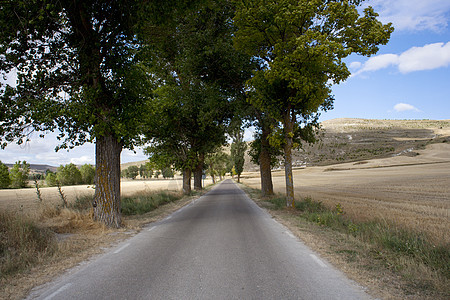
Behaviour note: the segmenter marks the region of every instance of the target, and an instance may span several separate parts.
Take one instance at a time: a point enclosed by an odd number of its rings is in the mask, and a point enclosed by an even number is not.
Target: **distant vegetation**
[[[10,170],[9,170],[7,166],[0,161],[0,189],[13,188],[24,188],[29,187],[28,182],[31,180],[45,180],[45,184],[50,187],[59,185],[61,186],[85,184],[94,184],[95,168],[89,164],[84,165],[79,168],[75,165],[71,163],[64,166],[62,165],[54,172],[48,169],[44,174],[31,172],[30,165],[25,161],[21,162],[21,161],[16,162]]]

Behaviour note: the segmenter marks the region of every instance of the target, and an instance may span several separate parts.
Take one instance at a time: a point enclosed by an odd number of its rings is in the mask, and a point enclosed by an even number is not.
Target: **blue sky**
[[[372,0],[365,3],[374,7],[383,22],[392,22],[395,29],[388,44],[380,47],[380,51],[374,56],[370,58],[353,55],[345,60],[352,73],[352,76],[345,82],[333,87],[335,98],[334,109],[322,114],[321,120],[345,117],[383,119],[450,119],[450,1],[446,0]]]
[[[378,13],[383,23],[392,22],[395,29],[388,44],[380,47],[380,51],[373,57],[350,56],[346,62],[353,75],[345,82],[333,87],[335,98],[334,109],[321,114],[321,121],[337,118],[405,119],[450,119],[450,0],[369,0],[363,5],[372,5]],[[95,163],[95,148],[91,143],[68,151],[60,151],[56,153],[54,149],[57,144],[55,135],[49,134],[44,140],[34,136],[31,142],[21,146],[11,144],[4,150],[0,150],[0,160],[5,163],[12,163],[18,160],[25,160],[30,163],[47,164],[56,166],[72,162],[76,164]],[[139,148],[136,153],[124,149],[121,162],[139,161],[147,158]],[[246,133],[247,138],[251,138],[251,132]]]

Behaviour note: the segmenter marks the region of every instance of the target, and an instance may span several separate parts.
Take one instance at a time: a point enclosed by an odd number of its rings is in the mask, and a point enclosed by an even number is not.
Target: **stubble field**
[[[370,126],[359,120],[340,120],[328,125],[329,131],[345,136],[365,136],[372,131],[374,136],[378,135],[389,136],[389,141],[396,141],[394,154],[388,153],[379,158],[353,161],[338,164],[309,166],[294,170],[294,182],[296,198],[310,197],[316,201],[320,201],[331,209],[338,204],[342,206],[344,213],[354,220],[366,221],[375,219],[428,235],[430,239],[439,244],[450,246],[450,145],[449,141],[450,131],[450,121],[418,121],[414,123],[410,121],[376,121]],[[273,172],[274,192],[285,193],[284,170]],[[242,179],[244,184],[256,188],[260,187],[259,172],[246,172]],[[348,145],[341,147],[341,153],[351,154],[351,149],[361,144],[361,140],[347,141]],[[412,136],[411,128],[426,131],[428,138]],[[409,149],[404,151],[398,149]]]

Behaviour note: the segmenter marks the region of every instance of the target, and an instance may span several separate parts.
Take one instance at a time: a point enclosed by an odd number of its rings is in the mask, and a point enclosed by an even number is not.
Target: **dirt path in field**
[[[414,157],[400,156],[382,159],[369,160],[364,162],[350,163],[321,167],[311,167],[295,170],[294,175],[296,197],[310,197],[317,201],[322,201],[325,205],[334,208],[339,202],[347,215],[359,220],[367,220],[378,218],[409,228],[424,232],[436,240],[448,244],[450,243],[450,182],[450,144],[446,143],[429,145],[425,150],[418,151],[419,155]],[[273,172],[274,191],[281,193],[285,193],[285,184],[284,171]],[[243,183],[256,188],[260,187],[259,173],[247,173],[242,177]]]
[[[21,211],[27,213],[31,213],[39,207],[39,204],[35,188],[28,188],[24,189],[12,189],[0,190],[0,210]],[[178,178],[165,180],[161,179],[153,180],[137,180],[121,181],[121,196],[128,196],[141,191],[171,190],[176,191],[181,190],[182,186],[182,180]],[[74,201],[79,197],[95,194],[92,186],[82,185],[78,186],[66,186],[62,187],[63,194],[66,196],[68,201]],[[44,204],[53,205],[58,205],[62,202],[57,188],[55,187],[40,188],[41,194]],[[210,180],[204,180],[205,185],[212,183]]]

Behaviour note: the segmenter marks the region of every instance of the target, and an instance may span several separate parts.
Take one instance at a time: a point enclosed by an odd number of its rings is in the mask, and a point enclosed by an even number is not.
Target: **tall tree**
[[[314,130],[318,125],[318,116],[321,110],[331,109],[334,99],[331,93],[332,83],[338,84],[348,78],[350,73],[342,59],[353,53],[369,56],[378,52],[378,45],[387,43],[393,29],[391,24],[384,25],[377,19],[377,15],[371,7],[365,9],[361,16],[357,9],[362,0],[316,0],[312,1],[284,0],[280,1],[268,0],[240,1],[236,1],[238,8],[234,21],[238,29],[235,35],[235,46],[260,60],[260,68],[248,82],[248,91],[252,94],[251,103],[261,110],[269,114],[280,123],[280,127],[272,135],[282,135],[279,145],[284,149],[287,206],[294,206],[294,190],[292,168],[292,148],[300,145],[301,140],[314,141]]]
[[[180,1],[136,1],[112,0],[74,1],[68,0],[25,1],[7,0],[0,3],[0,71],[6,73],[17,70],[17,86],[1,86],[0,121],[2,125],[0,135],[2,146],[16,139],[20,143],[28,139],[31,131],[45,131],[59,129],[62,143],[57,149],[74,147],[89,141],[95,141],[96,161],[96,186],[93,204],[95,219],[113,227],[121,226],[120,203],[120,155],[123,148],[133,148],[139,136],[138,124],[142,110],[136,108],[142,106],[151,86],[145,82],[148,77],[138,65],[136,52],[140,47],[135,31],[139,17],[145,17],[146,24],[162,20]]]
[[[151,156],[167,160],[175,167],[183,171],[185,192],[190,191],[190,176],[194,173],[194,188],[201,189],[203,171],[207,154],[212,152],[225,143],[226,125],[231,116],[229,103],[242,93],[243,83],[250,73],[243,68],[248,61],[247,57],[234,50],[232,43],[232,33],[234,29],[231,21],[234,11],[229,1],[206,1],[204,5],[200,6],[194,11],[180,18],[176,27],[166,30],[162,43],[150,50],[152,62],[151,71],[159,80],[151,110],[158,118],[150,118],[147,135],[152,144],[148,149]]]
[[[260,168],[261,188],[262,196],[269,196],[274,194],[273,187],[271,170],[278,164],[278,157],[283,154],[281,149],[270,144],[270,137],[273,130],[277,123],[276,120],[260,111],[257,110],[253,112],[257,121],[253,123],[257,131],[254,136],[254,140],[250,145],[249,155],[253,163],[257,164]]]
[[[234,131],[231,136],[233,140],[231,147],[231,158],[233,162],[234,169],[238,177],[238,184],[240,181],[240,177],[242,173],[244,168],[245,158],[245,153],[247,148],[247,144],[244,140],[244,129],[242,129],[239,121],[239,124]]]

